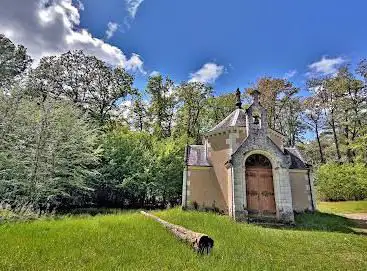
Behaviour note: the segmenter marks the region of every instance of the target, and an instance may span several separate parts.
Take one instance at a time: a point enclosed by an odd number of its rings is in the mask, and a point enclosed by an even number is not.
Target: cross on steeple
[[[241,109],[242,107],[241,97],[241,93],[238,87],[235,94],[236,96],[236,108]]]

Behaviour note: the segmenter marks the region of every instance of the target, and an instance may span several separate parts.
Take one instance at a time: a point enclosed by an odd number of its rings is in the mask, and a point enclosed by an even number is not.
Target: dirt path
[[[343,214],[343,216],[348,218],[352,220],[358,225],[359,231],[367,233],[367,213],[355,213],[353,214]]]

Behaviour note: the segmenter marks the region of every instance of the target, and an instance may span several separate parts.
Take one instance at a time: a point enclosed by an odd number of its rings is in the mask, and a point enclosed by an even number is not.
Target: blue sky
[[[169,76],[178,83],[184,80],[201,81],[211,83],[217,94],[233,91],[238,87],[242,89],[254,83],[260,76],[287,77],[298,86],[304,89],[304,84],[308,74],[333,74],[337,66],[346,63],[354,65],[361,59],[367,57],[367,29],[365,20],[367,7],[367,0],[344,1],[340,0],[305,0],[301,1],[281,0],[246,0],[219,1],[215,0],[104,0],[0,0],[0,32],[5,34],[14,41],[25,45],[37,64],[40,58],[47,55],[56,55],[69,50],[81,49],[100,58],[113,65],[121,65],[136,76],[136,86],[143,90],[149,73],[156,72]]]
[[[104,38],[107,22],[114,22],[120,26],[109,40],[110,43],[120,48],[128,55],[132,53],[138,53],[144,62],[144,69],[148,72],[157,71],[164,75],[168,75],[176,81],[189,80],[190,74],[197,71],[206,63],[214,63],[223,67],[223,73],[217,77],[213,85],[217,94],[232,91],[238,87],[246,87],[262,75],[281,77],[294,75],[289,79],[302,88],[306,78],[305,74],[310,71],[309,65],[319,61],[324,57],[328,59],[340,58],[353,64],[360,59],[367,56],[367,27],[364,19],[367,8],[367,1],[312,0],[304,1],[284,0],[239,1],[187,0],[183,1],[161,0],[145,0],[138,7],[134,18],[129,19],[130,28],[124,22],[129,15],[126,9],[127,3],[120,0],[105,1],[83,0],[85,9],[81,13],[81,26],[87,29],[97,37]],[[137,85],[143,87],[147,78],[137,75]]]

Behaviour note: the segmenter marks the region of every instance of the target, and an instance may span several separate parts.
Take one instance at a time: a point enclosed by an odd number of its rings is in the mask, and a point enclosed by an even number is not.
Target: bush
[[[54,213],[47,210],[42,211],[39,209],[33,208],[35,207],[31,204],[27,203],[23,204],[15,202],[11,204],[3,201],[1,202],[0,203],[0,224],[3,222],[24,221],[28,221],[38,219],[42,217],[53,217]]]
[[[363,164],[343,164],[341,165],[333,163],[321,165],[316,174],[317,184],[317,189],[322,200],[338,201],[343,200],[361,200],[367,198],[367,167]]]

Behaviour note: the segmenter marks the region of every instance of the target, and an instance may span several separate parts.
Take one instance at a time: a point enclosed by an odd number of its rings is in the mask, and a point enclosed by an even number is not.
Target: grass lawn
[[[158,223],[138,213],[124,213],[116,215],[104,215],[92,217],[74,217],[55,220],[20,223],[12,223],[0,225],[0,270],[312,270],[367,270],[367,236],[350,233],[347,220],[335,215],[318,213],[314,215],[306,214],[297,217],[298,228],[281,229],[265,228],[260,226],[234,222],[227,217],[209,213],[185,212],[177,209],[157,212],[160,217],[174,223],[182,225],[196,231],[208,233],[215,241],[213,253],[209,256],[201,256],[196,254],[185,244],[177,240]]]
[[[367,200],[363,200],[365,201],[350,201],[330,202],[319,202],[317,206],[319,210],[319,211],[323,212],[332,213],[342,213],[346,214],[353,213],[367,213]]]

